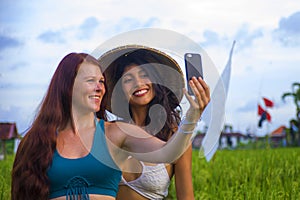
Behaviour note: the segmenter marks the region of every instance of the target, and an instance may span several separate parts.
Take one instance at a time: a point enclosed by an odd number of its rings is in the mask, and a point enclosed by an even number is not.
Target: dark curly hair
[[[161,110],[157,112],[164,112],[167,113],[166,117],[166,121],[162,121],[158,118],[151,118],[152,122],[158,126],[155,127],[164,127],[160,130],[146,130],[149,132],[153,132],[157,133],[155,136],[164,141],[168,140],[176,130],[180,121],[180,117],[181,109],[180,104],[179,106],[180,101],[173,91],[172,91],[167,87],[161,84],[164,77],[160,77],[160,75],[154,65],[158,65],[162,63],[159,58],[154,55],[150,53],[145,49],[139,49],[126,54],[121,56],[110,64],[105,70],[103,69],[104,74],[106,78],[107,88],[108,86],[107,95],[107,109],[112,111],[112,112],[123,120],[128,122],[132,119],[132,115],[130,105],[129,105],[121,86],[117,84],[119,84],[126,67],[134,64],[140,66],[146,71],[149,76],[153,86],[155,92],[155,96],[149,104],[147,114],[145,121],[145,127],[150,123],[150,119],[149,112],[152,106],[157,104],[161,105],[164,109],[164,111]],[[168,63],[164,63],[164,65],[168,65]],[[179,87],[178,89],[183,89]],[[160,115],[159,113],[155,114]]]

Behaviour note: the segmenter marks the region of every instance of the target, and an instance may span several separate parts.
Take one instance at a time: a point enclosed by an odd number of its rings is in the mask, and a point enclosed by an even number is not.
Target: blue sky
[[[129,0],[125,1],[107,0],[94,1],[88,0],[84,2],[80,1],[55,0],[51,1],[0,0],[0,117],[0,121],[17,122],[19,132],[25,131],[34,117],[37,108],[45,93],[52,74],[63,56],[70,52],[92,52],[96,47],[117,34],[141,28],[160,28],[172,30],[185,35],[199,44],[208,54],[220,72],[225,68],[232,42],[236,39],[236,46],[232,60],[232,71],[228,97],[226,105],[226,123],[233,125],[234,130],[245,132],[248,128],[258,134],[264,134],[267,130],[271,131],[281,125],[288,125],[288,120],[295,116],[295,107],[289,98],[285,103],[281,101],[281,95],[285,92],[291,91],[292,82],[300,82],[300,3],[296,0],[279,1],[267,0],[262,2],[257,0],[230,0],[226,1],[218,0],[211,1],[205,0],[172,0],[161,1],[155,0],[147,1]],[[275,101],[275,107],[269,110],[272,117],[272,123],[264,125],[264,129],[258,129],[257,104],[261,102],[262,95]]]

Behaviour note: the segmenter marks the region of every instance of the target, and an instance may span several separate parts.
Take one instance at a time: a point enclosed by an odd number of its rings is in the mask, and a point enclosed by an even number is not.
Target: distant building
[[[285,147],[287,143],[286,134],[286,128],[285,126],[281,126],[279,127],[272,132],[271,132],[270,136],[271,142],[272,147],[279,147],[281,146]]]
[[[220,137],[220,141],[219,146],[220,149],[229,148],[236,148],[239,143],[248,143],[249,141],[249,137],[246,135],[242,134],[238,132],[229,132],[225,133],[223,131]]]
[[[230,148],[235,148],[240,143],[248,143],[250,138],[249,136],[242,134],[238,132],[222,132],[219,139],[219,149]],[[206,134],[199,134],[195,136],[192,143],[193,148],[198,149],[200,148],[202,144],[202,140],[204,139],[205,135]]]
[[[264,140],[267,138],[265,137],[258,137],[254,135],[249,133],[245,134],[239,133],[241,132],[233,132],[231,127],[226,125],[220,136],[219,140],[219,144],[218,149],[230,148],[234,149],[235,148],[241,143],[246,144],[251,141],[255,141]],[[286,128],[285,126],[281,126],[276,129],[270,133],[269,138],[270,143],[272,147],[285,147],[287,144]],[[200,133],[202,134],[197,134],[193,139],[192,144],[193,148],[198,149],[201,147],[203,139],[204,139],[205,135],[205,134]]]
[[[192,143],[192,147],[196,149],[199,149],[201,147],[203,138],[205,137],[205,134],[201,133],[202,134],[198,134],[193,138]]]
[[[5,158],[6,152],[6,145],[5,145],[7,140],[9,140],[19,138],[19,135],[17,130],[16,123],[0,123],[0,136],[1,144],[0,155],[0,160]]]

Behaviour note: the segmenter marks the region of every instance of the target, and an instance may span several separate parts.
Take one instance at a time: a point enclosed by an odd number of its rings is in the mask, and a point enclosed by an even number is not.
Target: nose
[[[135,85],[136,87],[140,86],[144,84],[144,79],[140,78],[142,77],[136,76],[135,79]]]
[[[95,91],[99,91],[104,90],[105,86],[104,88],[104,83],[100,81],[98,82],[97,82],[95,87]]]

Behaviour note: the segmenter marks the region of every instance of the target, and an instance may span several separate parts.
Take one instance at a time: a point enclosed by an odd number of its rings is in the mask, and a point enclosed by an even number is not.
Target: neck
[[[141,126],[145,126],[145,122],[148,109],[148,106],[132,106],[131,109],[133,120],[134,121],[136,125]]]
[[[95,126],[94,117],[95,119],[94,113],[90,113],[85,115],[80,115],[73,111],[74,127],[76,132],[78,132],[80,130],[94,127]],[[79,133],[74,133],[77,134]]]

